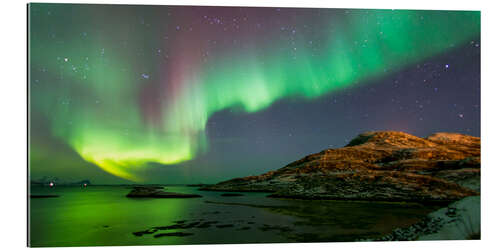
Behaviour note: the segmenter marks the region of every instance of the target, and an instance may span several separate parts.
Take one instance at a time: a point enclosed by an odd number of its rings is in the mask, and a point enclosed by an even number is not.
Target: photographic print
[[[481,238],[480,221],[480,81],[480,11],[194,6],[68,4],[30,3],[28,9],[28,246],[36,247],[335,242],[441,240],[472,240]]]

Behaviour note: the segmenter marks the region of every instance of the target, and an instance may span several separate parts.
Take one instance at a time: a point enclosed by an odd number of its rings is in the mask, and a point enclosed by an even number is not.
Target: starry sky
[[[398,130],[424,137],[436,132],[455,132],[480,136],[480,13],[472,11],[444,11],[276,8],[47,4],[29,4],[29,78],[30,178],[37,179],[47,176],[70,181],[89,179],[94,183],[213,183],[230,178],[258,174],[281,167],[306,155],[330,148],[341,147],[359,133],[376,130]]]

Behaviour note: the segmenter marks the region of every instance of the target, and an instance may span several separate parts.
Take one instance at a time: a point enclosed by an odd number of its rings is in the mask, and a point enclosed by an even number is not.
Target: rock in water
[[[221,196],[226,197],[232,197],[243,196],[243,194],[239,193],[225,193],[221,194]]]
[[[173,232],[171,233],[163,233],[154,235],[155,238],[162,237],[170,236],[183,237],[190,236],[194,234],[192,233],[177,232]]]
[[[318,153],[307,156],[275,171],[271,171],[261,175],[233,179],[202,188],[201,190],[224,191],[262,191],[273,192],[270,197],[281,197],[307,199],[373,200],[382,201],[446,202],[457,200],[468,196],[479,195],[480,185],[480,138],[452,133],[438,133],[425,138],[420,138],[403,132],[383,131],[381,132],[369,132],[361,134],[344,147],[335,149],[328,149]]]
[[[162,191],[162,190],[155,187],[134,187],[134,189],[130,191],[127,195],[127,197],[134,198],[193,198],[202,197],[201,195],[193,194],[186,194]]]
[[[58,195],[49,195],[51,194],[43,195],[32,194],[31,193],[30,198],[56,198],[61,196]]]

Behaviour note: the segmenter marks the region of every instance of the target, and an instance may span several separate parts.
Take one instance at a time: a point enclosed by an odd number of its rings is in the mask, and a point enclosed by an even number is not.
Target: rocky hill
[[[369,132],[361,134],[344,147],[335,149],[328,149],[318,153],[307,156],[275,171],[271,171],[260,175],[233,179],[202,188],[202,190],[225,191],[257,191],[272,192],[271,197],[279,197],[309,199],[327,199],[401,201],[432,202],[447,202],[474,195],[479,195],[480,187],[480,138],[452,133],[437,133],[425,138],[420,138],[403,132],[383,131],[381,132]]]

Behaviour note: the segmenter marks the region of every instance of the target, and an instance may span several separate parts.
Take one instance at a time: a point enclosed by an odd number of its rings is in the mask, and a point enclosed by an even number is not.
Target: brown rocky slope
[[[480,138],[454,133],[437,133],[425,138],[420,138],[403,132],[383,131],[381,132],[368,132],[359,135],[343,148],[325,150],[305,157],[277,170],[268,172],[261,175],[237,178],[202,188],[202,190],[223,191],[259,191],[272,192],[271,197],[279,197],[309,199],[374,200],[385,201],[447,202],[474,195],[479,195],[480,187]]]

